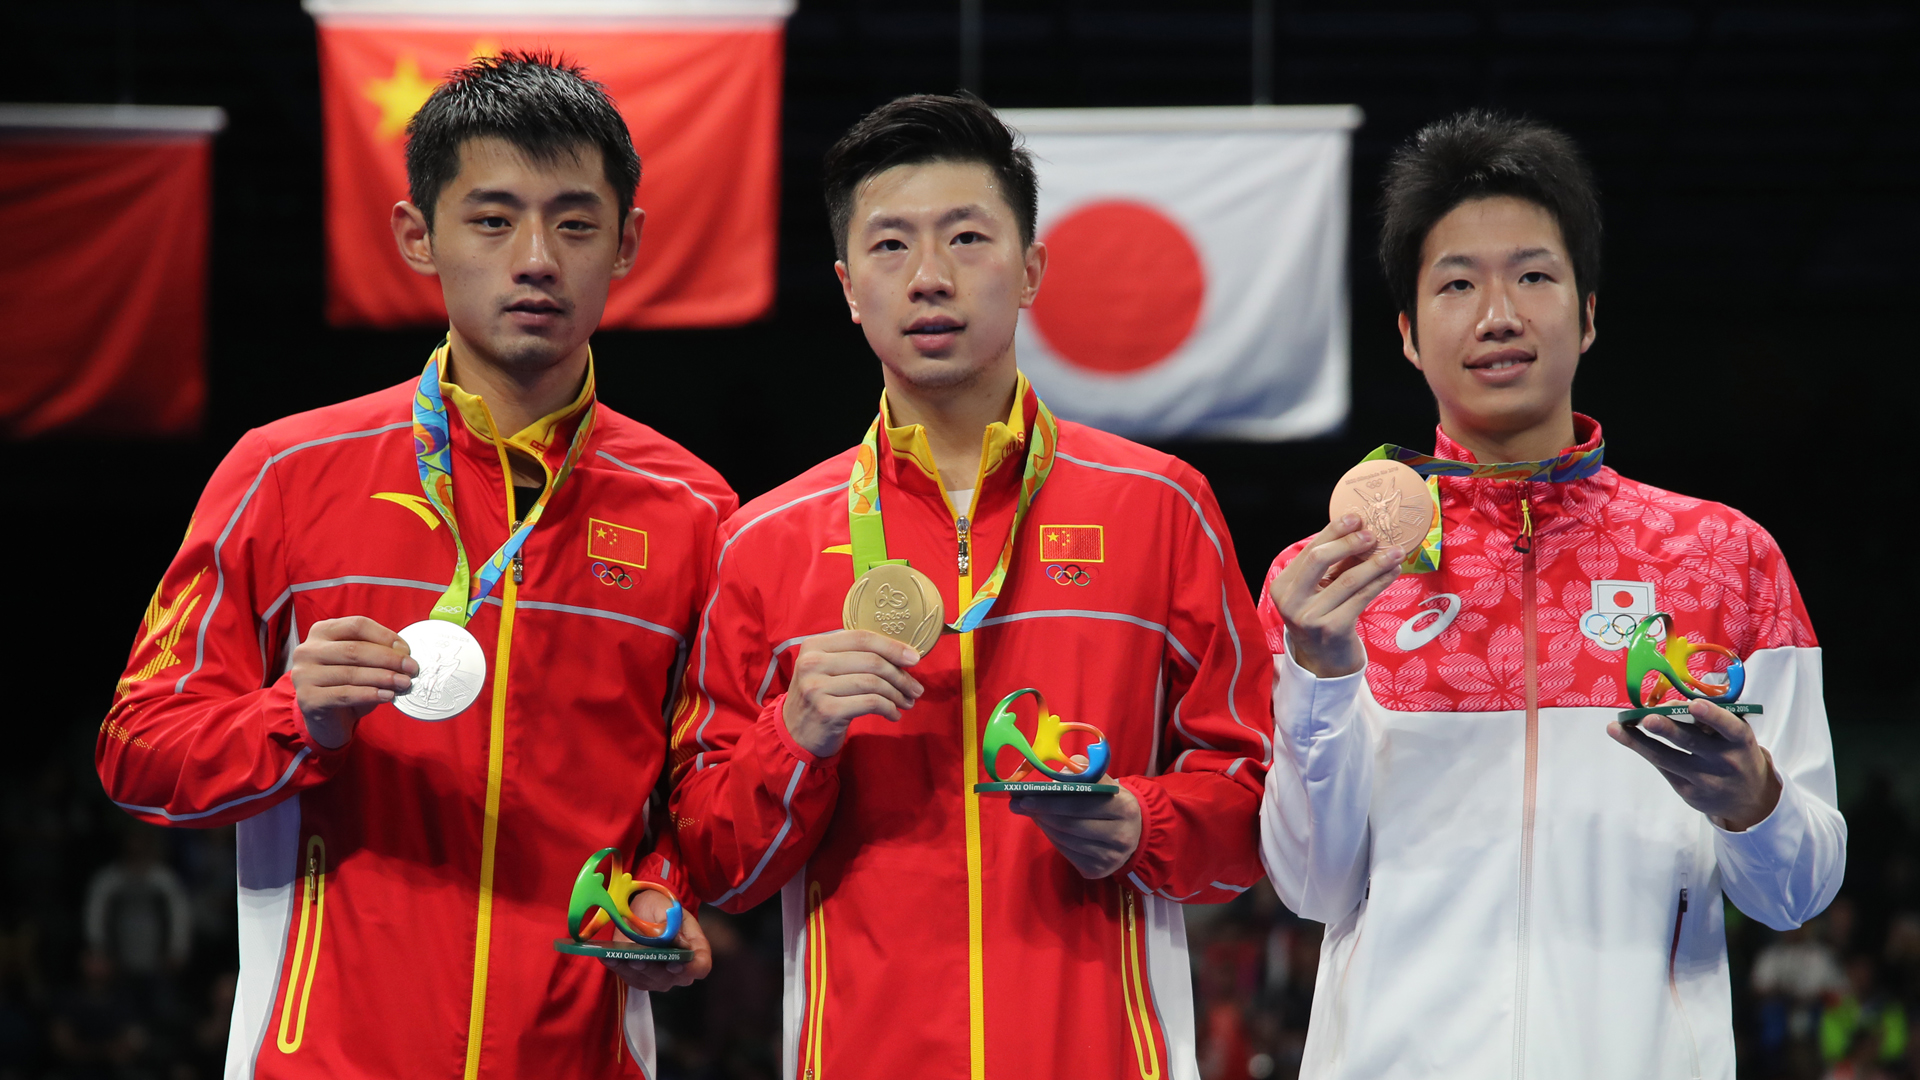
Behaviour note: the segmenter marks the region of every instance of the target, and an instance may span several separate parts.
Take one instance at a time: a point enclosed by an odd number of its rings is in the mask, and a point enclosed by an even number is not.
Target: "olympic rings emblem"
[[[592,566],[592,572],[602,584],[615,585],[624,590],[632,589],[633,583],[632,578],[628,575],[624,568],[616,564],[612,565],[602,562],[594,562]]]
[[[1079,565],[1070,564],[1052,564],[1047,567],[1046,571],[1051,580],[1058,584],[1084,587],[1090,583],[1091,575]]]
[[[1640,623],[1640,617],[1632,613],[1588,611],[1583,617],[1579,626],[1584,634],[1603,648],[1613,651],[1624,649]],[[1656,640],[1664,640],[1664,627],[1657,626],[1651,631]]]

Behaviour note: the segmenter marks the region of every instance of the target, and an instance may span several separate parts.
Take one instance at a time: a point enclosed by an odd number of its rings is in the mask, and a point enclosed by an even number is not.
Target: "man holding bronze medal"
[[[1327,927],[1301,1077],[1733,1077],[1735,1064],[1721,893],[1756,921],[1784,930],[1814,917],[1838,890],[1846,858],[1815,638],[1785,561],[1767,532],[1733,509],[1628,480],[1606,466],[1600,424],[1572,410],[1573,374],[1593,339],[1601,220],[1591,176],[1567,137],[1534,123],[1474,111],[1425,127],[1389,165],[1381,251],[1408,359],[1425,377],[1440,410],[1434,453],[1384,445],[1338,482],[1327,529],[1277,558],[1260,608],[1275,659],[1276,762],[1267,779],[1262,856],[1284,902]],[[1675,440],[1698,438],[1698,410],[1672,409]]]
[[[582,856],[610,844],[629,855],[646,847],[648,796],[666,758],[665,706],[707,585],[718,523],[737,503],[720,477],[669,439],[598,404],[589,342],[613,281],[635,264],[642,216],[633,201],[640,170],[625,124],[600,86],[552,57],[508,52],[453,73],[408,125],[409,201],[395,206],[391,223],[403,258],[441,281],[451,329],[417,378],[362,398],[280,420],[245,435],[208,482],[180,551],[160,584],[97,745],[98,769],[110,797],[143,822],[191,827],[238,823],[241,967],[226,1072],[229,1077],[650,1075],[653,1031],[646,1001],[594,963],[554,951]],[[711,959],[691,918],[679,938],[696,953],[686,965],[623,965],[619,974],[640,989],[665,989],[704,974]],[[670,828],[636,874],[684,893]],[[668,901],[647,889],[635,917],[657,923]]]
[[[880,411],[861,443],[747,505],[724,526],[714,594],[702,618],[674,725],[674,819],[690,877],[703,899],[730,910],[781,895],[787,947],[784,1076],[951,1077],[1194,1075],[1193,1015],[1180,903],[1227,901],[1258,878],[1256,812],[1268,754],[1269,670],[1229,538],[1206,481],[1183,462],[1052,416],[1015,365],[1014,324],[1042,285],[1047,250],[1033,238],[1037,187],[1030,158],[995,114],[973,96],[900,98],[860,120],[828,154],[826,187],[846,302],[883,367]],[[1054,780],[1007,790],[982,755],[989,730]]]

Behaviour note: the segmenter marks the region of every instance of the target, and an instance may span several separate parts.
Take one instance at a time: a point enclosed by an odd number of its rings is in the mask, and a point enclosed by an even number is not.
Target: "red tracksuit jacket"
[[[1224,902],[1258,879],[1256,811],[1270,752],[1270,660],[1223,521],[1205,479],[1183,462],[1093,429],[1062,422],[1055,467],[1022,526],[1005,586],[989,618],[973,633],[943,636],[912,673],[928,690],[897,725],[875,716],[856,720],[840,753],[822,760],[796,746],[780,715],[800,640],[837,629],[852,577],[846,488],[855,451],[836,456],[745,507],[724,526],[714,594],[703,616],[674,725],[674,818],[688,871],[703,898],[732,910],[781,894],[786,942],[785,1075],[819,1078],[1155,1077],[1192,1069],[1195,1036],[1180,901]],[[1140,801],[1145,827],[1135,856],[1111,878],[1089,882],[999,795],[976,795],[982,728],[995,701],[1022,687],[1040,688],[1053,712],[1103,729],[1115,755],[1108,771]],[[971,574],[958,573],[959,528],[920,428],[886,428],[879,452],[887,550],[932,577],[951,616],[992,569],[1013,522],[1029,427],[1038,403],[1023,379],[1013,415],[988,429],[970,524]]]
[[[330,752],[308,738],[285,668],[292,648],[318,620],[363,614],[394,630],[424,617],[453,574],[453,540],[421,494],[411,432],[413,382],[267,425],[244,436],[208,482],[182,548],[156,591],[96,752],[107,793],[133,816],[160,825],[210,826],[238,822],[241,968],[227,1073],[265,1078],[631,1076],[651,1050],[651,1015],[596,961],[556,953],[573,876],[595,848],[643,844],[646,797],[664,762],[667,740],[663,712],[712,569],[717,525],[737,504],[721,477],[667,438],[594,402],[591,373],[577,402],[509,440],[556,471],[587,408],[599,411],[578,466],[522,548],[523,582],[508,575],[468,625],[487,655],[488,681],[473,707],[442,723],[419,722],[386,705],[370,711],[347,746]],[[443,383],[452,427],[457,518],[474,567],[505,542],[511,517],[505,452],[479,399]],[[655,880],[677,868],[654,856]]]

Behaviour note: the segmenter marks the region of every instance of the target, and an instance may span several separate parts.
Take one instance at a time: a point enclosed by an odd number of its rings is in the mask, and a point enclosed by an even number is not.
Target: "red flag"
[[[1040,531],[1041,541],[1040,558],[1044,561],[1095,563],[1104,562],[1104,528],[1100,525],[1042,525]]]
[[[447,71],[504,49],[552,49],[607,87],[627,122],[644,168],[636,203],[647,212],[638,263],[626,278],[614,282],[601,326],[614,328],[728,325],[765,314],[773,300],[778,196],[778,142],[785,0],[737,0],[712,6],[727,17],[696,20],[617,13],[647,4],[528,4],[524,13],[502,15],[502,4],[463,16],[455,5],[386,0],[307,0],[317,19],[326,156],[329,321],[335,325],[398,326],[445,324],[439,280],[415,274],[401,262],[388,224],[392,204],[408,197],[403,155],[404,125]]]
[[[225,123],[220,109],[158,106],[11,105],[0,108],[0,235],[7,236],[9,258],[0,264],[0,319],[10,328],[8,346],[0,351],[0,435],[19,439],[43,434],[182,435],[197,430],[205,399],[204,341],[212,133]]]
[[[645,570],[648,560],[648,533],[644,530],[621,525],[595,518],[589,518],[589,558],[620,564]]]

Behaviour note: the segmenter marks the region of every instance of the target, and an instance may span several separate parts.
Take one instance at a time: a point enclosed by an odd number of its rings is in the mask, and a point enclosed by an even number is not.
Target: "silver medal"
[[[478,697],[486,676],[486,661],[480,645],[465,628],[444,620],[429,619],[414,623],[399,631],[399,635],[409,646],[412,658],[419,664],[419,674],[412,677],[412,689],[406,694],[395,697],[394,706],[409,716],[426,721],[445,720],[466,710]]]

